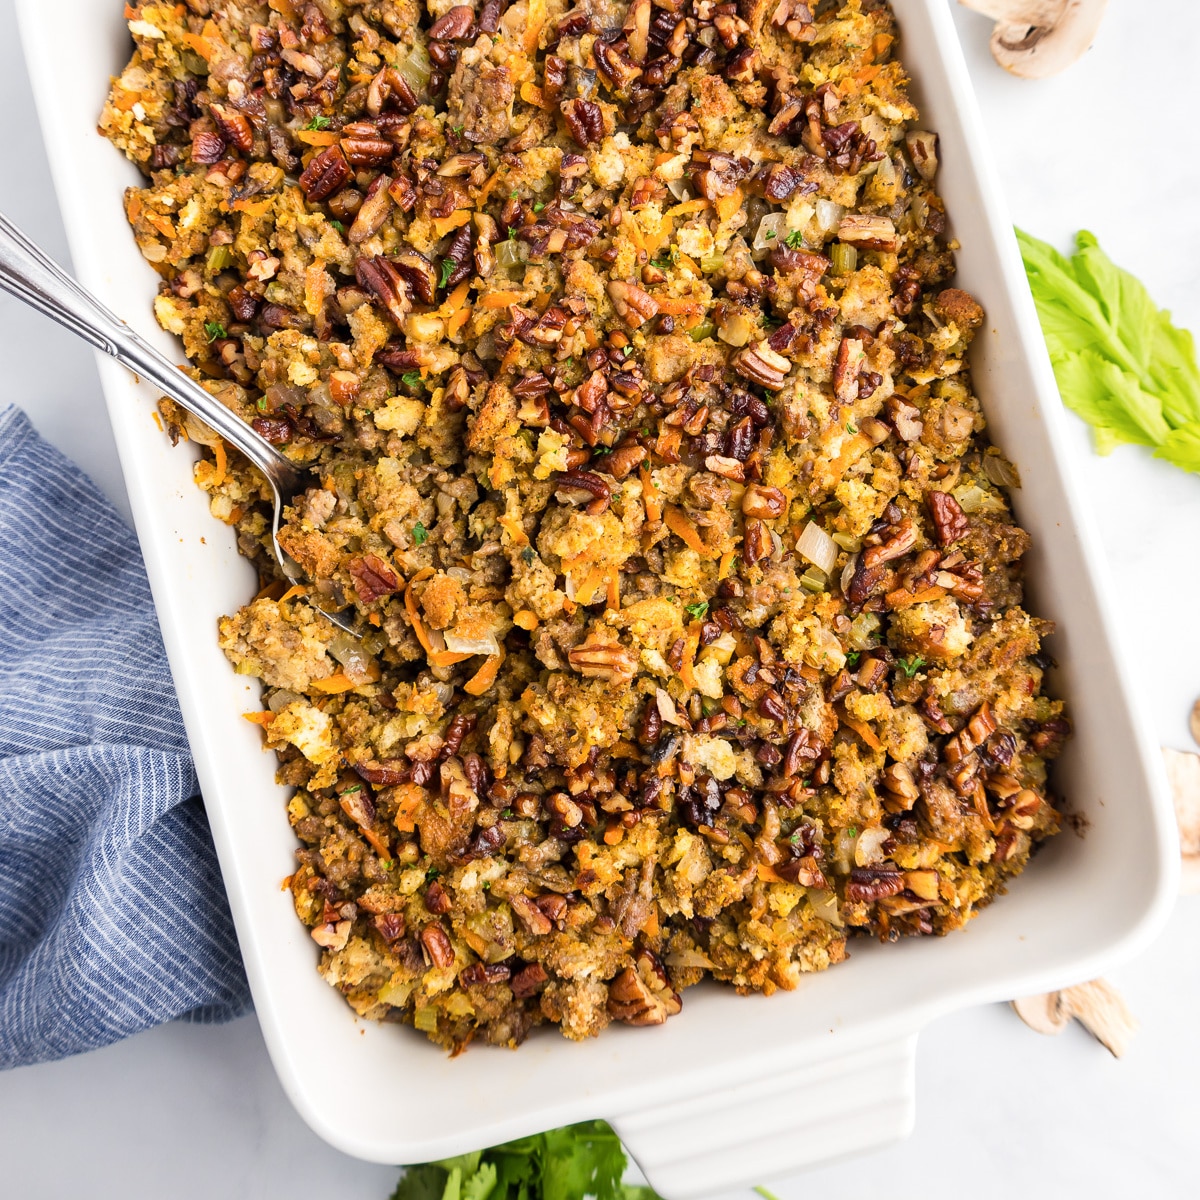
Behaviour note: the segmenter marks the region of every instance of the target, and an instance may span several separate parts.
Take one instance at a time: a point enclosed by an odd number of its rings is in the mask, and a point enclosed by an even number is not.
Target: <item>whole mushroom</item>
[[[959,0],[964,6],[996,21],[990,41],[990,49],[997,62],[1009,72],[1024,78],[1044,78],[1058,73],[1078,60],[1092,46],[1105,12],[1107,0]]]

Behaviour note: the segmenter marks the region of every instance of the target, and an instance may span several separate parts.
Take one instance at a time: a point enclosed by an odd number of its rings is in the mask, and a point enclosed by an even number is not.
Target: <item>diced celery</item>
[[[416,1007],[414,1015],[414,1024],[417,1029],[427,1033],[436,1032],[438,1025],[438,1010],[436,1006]]]
[[[427,87],[432,70],[432,63],[424,45],[420,43],[415,43],[406,58],[398,66],[399,72],[418,95],[424,93]]]
[[[712,322],[708,321],[702,321],[690,330],[690,335],[691,339],[696,342],[711,338],[715,332],[716,328]]]
[[[211,248],[207,257],[207,269],[211,272],[218,272],[227,268],[233,262],[233,256],[230,247],[226,245],[218,245]]]
[[[857,553],[861,548],[861,539],[857,538],[845,533],[836,532],[831,535],[835,543],[842,549],[850,553]]]
[[[838,276],[850,273],[856,269],[857,261],[857,250],[855,246],[842,242],[835,242],[832,247],[830,255],[832,263],[831,273]]]
[[[703,256],[700,260],[700,265],[703,272],[708,273],[714,273],[723,269],[726,261],[724,254],[715,254]]]

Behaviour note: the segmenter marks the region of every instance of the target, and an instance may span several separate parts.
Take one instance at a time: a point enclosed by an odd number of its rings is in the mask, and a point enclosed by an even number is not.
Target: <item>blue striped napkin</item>
[[[95,1048],[179,1016],[206,1022],[227,1019],[248,1008],[248,990],[136,539],[92,482],[35,432],[23,412],[0,410],[0,1068],[32,1063]]]

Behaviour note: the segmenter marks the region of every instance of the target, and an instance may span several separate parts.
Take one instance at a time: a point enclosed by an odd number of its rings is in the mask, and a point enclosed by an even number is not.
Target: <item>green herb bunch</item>
[[[1157,456],[1187,471],[1200,472],[1200,376],[1192,334],[1173,325],[1169,313],[1158,308],[1140,280],[1112,263],[1089,231],[1077,233],[1077,252],[1069,259],[1046,243],[1017,230],[1019,244],[1063,402],[1092,426],[1097,451],[1105,455],[1121,443],[1151,446]]]
[[[582,1200],[585,1196],[603,1200],[662,1200],[653,1189],[621,1182],[629,1161],[616,1134],[604,1121],[589,1121],[510,1142],[485,1150],[406,1169],[390,1200]]]

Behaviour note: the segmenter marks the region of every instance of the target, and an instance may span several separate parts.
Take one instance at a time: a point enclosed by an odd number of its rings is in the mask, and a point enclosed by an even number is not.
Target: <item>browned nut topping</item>
[[[253,148],[253,132],[249,122],[244,114],[227,105],[214,102],[209,105],[210,112],[225,142],[239,150],[244,154],[250,154]]]
[[[351,175],[351,169],[341,148],[335,144],[324,149],[314,157],[299,178],[299,184],[309,202],[316,203],[326,199],[347,183]]]
[[[393,202],[388,190],[392,180],[385,174],[381,174],[374,179],[369,187],[363,202],[348,233],[348,240],[353,244],[358,244],[375,234],[386,220],[391,211]]]
[[[610,281],[607,290],[618,316],[634,329],[658,314],[659,308],[658,303],[647,293],[636,285],[621,281]]]
[[[862,554],[860,561],[862,567],[868,570],[900,557],[909,552],[916,544],[918,532],[915,522],[907,518],[902,521],[893,534],[880,545],[867,548]]]
[[[502,963],[492,964],[481,961],[474,963],[463,969],[459,976],[460,982],[466,987],[481,986],[508,981],[511,977],[511,968],[506,964]]]
[[[310,932],[314,941],[325,949],[335,952],[344,948],[348,941],[352,927],[352,920],[340,920],[334,923],[328,923],[319,925]]]
[[[449,912],[452,906],[450,898],[446,891],[438,881],[434,880],[427,887],[425,897],[425,905],[428,911],[436,915],[443,915]]]
[[[545,984],[548,980],[548,975],[545,969],[538,963],[532,963],[518,971],[512,978],[510,986],[515,997],[519,999],[527,999],[536,994]]]
[[[617,447],[606,459],[604,465],[610,474],[618,480],[625,479],[643,462],[648,458],[649,454],[646,448],[635,442]]]
[[[740,375],[770,390],[776,390],[782,386],[791,368],[791,361],[772,350],[767,341],[763,340],[753,347],[745,347],[732,358],[731,365]]]
[[[744,480],[745,469],[743,463],[737,459],[718,455],[708,455],[705,460],[705,465],[708,470],[723,477],[740,482]]]
[[[635,966],[625,968],[609,985],[608,1011],[613,1018],[634,1025],[642,1026],[662,1024],[671,1016],[681,1011],[682,1003],[679,994],[672,989],[661,963],[649,950],[642,950],[638,955]]]
[[[914,405],[894,394],[885,401],[885,410],[897,434],[903,441],[909,443],[919,440],[924,430],[924,424],[920,417],[920,412]]]
[[[439,925],[431,924],[422,929],[420,936],[420,940],[430,961],[435,968],[445,968],[452,965],[455,957],[453,947],[447,934]]]
[[[853,404],[859,397],[859,376],[866,361],[863,342],[855,338],[843,338],[839,346],[833,374],[834,392],[838,404],[847,405]]]
[[[762,520],[773,520],[783,515],[787,506],[786,496],[780,489],[759,484],[752,484],[747,487],[742,499],[742,511],[745,516]]]
[[[903,809],[911,808],[913,803],[919,798],[919,792],[910,768],[905,763],[895,762],[885,768],[882,774],[882,780],[885,788],[890,795],[903,802]]]
[[[387,944],[391,945],[404,936],[406,925],[403,915],[398,913],[381,913],[372,917],[371,924]]]
[[[514,912],[531,935],[536,936],[543,936],[550,933],[553,927],[551,922],[532,900],[525,896],[519,894],[510,898],[510,905]]]
[[[852,868],[845,892],[847,900],[854,902],[871,902],[897,894],[905,889],[904,873],[895,868],[857,867]]]
[[[938,138],[935,133],[914,130],[907,133],[905,137],[905,144],[914,167],[923,180],[931,181],[938,171]]]
[[[863,249],[887,251],[895,251],[897,247],[896,231],[892,219],[884,217],[850,213],[842,218],[837,231],[839,240]]]
[[[936,902],[939,898],[939,876],[937,871],[928,869],[906,871],[903,876],[905,888],[920,899],[931,902]]]
[[[616,682],[626,682],[634,677],[637,665],[636,658],[629,650],[617,643],[586,643],[569,651],[568,659],[572,668],[586,677],[598,678]]]
[[[562,103],[561,109],[568,127],[574,140],[582,147],[601,142],[604,135],[603,117],[599,106],[591,101],[577,98]]]
[[[378,300],[397,324],[401,326],[412,307],[406,288],[396,265],[380,254],[372,258],[360,257],[355,264],[357,282]]]
[[[357,593],[364,604],[368,604],[381,597],[393,593],[399,586],[399,579],[391,569],[377,555],[369,554],[360,558],[352,559],[349,565],[349,572],[354,580]]]
[[[466,5],[458,5],[451,8],[431,25],[429,31],[429,38],[452,40],[470,38],[474,26],[475,14],[473,7]]]
[[[932,490],[926,496],[939,543],[944,548],[963,537],[970,529],[970,522],[954,497],[947,493]]]
[[[586,504],[589,515],[598,515],[608,507],[612,492],[610,486],[595,473],[584,471],[572,471],[560,476],[556,485],[555,496],[562,504]]]

